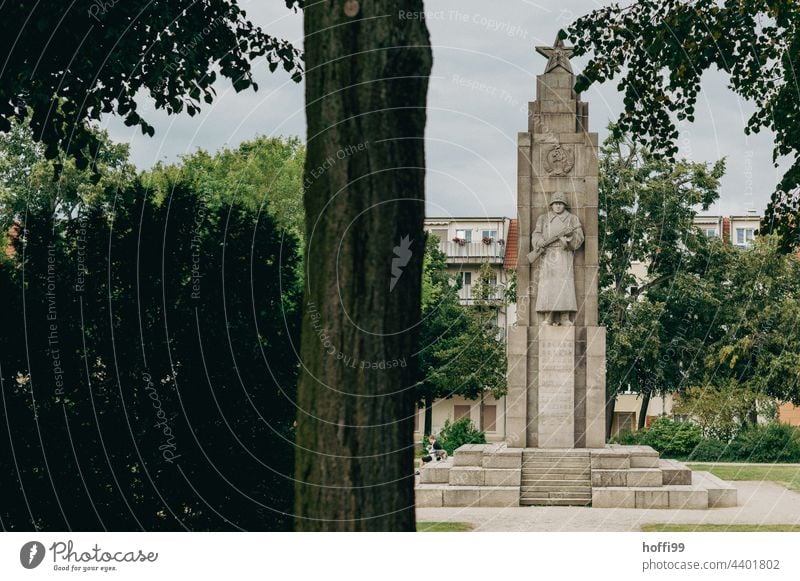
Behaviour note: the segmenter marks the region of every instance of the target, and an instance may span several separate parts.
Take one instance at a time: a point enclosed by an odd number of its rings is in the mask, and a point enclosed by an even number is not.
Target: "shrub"
[[[713,462],[731,460],[731,450],[728,444],[720,440],[713,438],[708,438],[700,441],[693,451],[689,455],[688,460],[693,461]]]
[[[611,443],[614,443],[622,445],[636,445],[640,443],[641,433],[635,432],[628,430],[623,430],[615,437],[611,439]]]
[[[655,420],[648,429],[643,432],[639,439],[640,443],[650,446],[665,456],[680,457],[686,457],[695,449],[702,439],[702,431],[697,425],[690,423],[679,423],[664,417]]]
[[[485,433],[474,427],[469,418],[462,418],[453,422],[446,420],[443,428],[439,436],[439,442],[449,455],[452,455],[457,448],[464,444],[486,444]]]
[[[800,432],[790,425],[777,423],[749,426],[738,434],[730,446],[733,458],[738,461],[749,462],[800,462]]]

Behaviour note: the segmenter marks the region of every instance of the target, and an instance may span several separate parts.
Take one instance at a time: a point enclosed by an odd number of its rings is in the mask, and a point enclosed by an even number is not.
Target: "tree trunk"
[[[306,210],[305,289],[298,399],[295,506],[297,530],[414,531],[413,454],[414,383],[418,380],[417,361],[422,259],[424,252],[424,135],[428,79],[432,60],[425,20],[398,17],[398,10],[420,13],[423,1],[392,2],[385,0],[362,2],[330,0],[308,3],[304,17],[306,80],[307,148],[304,201]]]
[[[426,436],[432,433],[432,407],[434,403],[434,398],[433,393],[429,391],[426,395],[425,402],[424,429],[423,436]]]
[[[637,430],[641,430],[644,428],[646,419],[647,412],[651,398],[651,391],[646,391],[642,397],[642,402],[638,419],[638,423]]]
[[[612,395],[607,394],[606,405],[606,413],[605,417],[606,421],[606,442],[611,439],[614,416],[616,399],[616,393],[610,394]]]
[[[479,415],[479,429],[482,433],[484,430],[484,410],[485,396],[483,391],[480,396]]]

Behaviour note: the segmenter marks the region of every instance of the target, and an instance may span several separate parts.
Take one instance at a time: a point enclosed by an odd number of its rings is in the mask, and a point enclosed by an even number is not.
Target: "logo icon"
[[[391,278],[389,286],[390,293],[393,290],[403,273],[403,269],[408,263],[412,255],[412,253],[410,249],[411,241],[409,236],[405,236],[400,240],[400,245],[393,248],[394,254],[395,255],[392,259],[391,270]]]
[[[37,541],[30,541],[23,545],[20,551],[20,561],[23,567],[27,569],[33,569],[40,565],[45,556],[45,548],[43,544]]]

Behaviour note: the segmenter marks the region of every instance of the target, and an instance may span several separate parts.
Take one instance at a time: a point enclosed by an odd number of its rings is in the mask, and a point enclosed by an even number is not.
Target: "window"
[[[483,410],[483,421],[484,431],[489,432],[496,432],[496,417],[497,405],[484,405]]]
[[[705,228],[704,231],[705,236],[709,238],[713,238],[717,237],[717,232],[716,228]]]
[[[472,231],[470,230],[462,230],[460,229],[456,231],[456,237],[466,241],[467,242],[471,242],[472,236]]]
[[[497,239],[497,230],[483,230],[482,229],[481,234],[482,239],[486,239],[487,238],[493,240],[491,241],[496,241]]]
[[[755,232],[755,228],[736,228],[736,245],[741,246],[748,246],[754,240]]]
[[[471,278],[472,273],[467,271],[462,271],[464,272],[461,272],[463,286],[470,286],[471,284]]]
[[[431,234],[436,236],[440,241],[444,241],[448,240],[448,233],[447,229],[431,229]]]
[[[470,405],[454,405],[454,421],[464,418],[470,418]]]

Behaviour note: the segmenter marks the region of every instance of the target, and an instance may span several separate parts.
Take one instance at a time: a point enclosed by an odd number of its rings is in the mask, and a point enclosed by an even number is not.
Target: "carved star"
[[[555,68],[560,67],[569,73],[573,73],[569,59],[575,50],[571,47],[566,47],[561,39],[557,36],[555,41],[552,47],[542,46],[535,47],[537,52],[549,59],[545,69],[545,73],[551,72]]]

